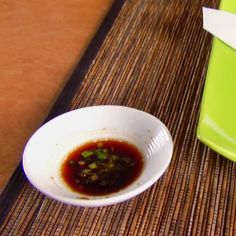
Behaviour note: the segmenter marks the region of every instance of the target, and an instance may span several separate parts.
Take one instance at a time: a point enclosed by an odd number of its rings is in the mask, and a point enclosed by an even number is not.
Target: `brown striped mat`
[[[102,104],[111,104],[124,105],[140,109],[150,113],[162,120],[170,130],[174,140],[174,149],[173,158],[167,171],[153,186],[140,195],[128,201],[112,206],[97,208],[83,208],[65,205],[48,198],[31,186],[24,176],[20,165],[0,197],[1,208],[0,213],[0,235],[133,235],[236,235],[236,165],[211,150],[197,140],[196,135],[196,130],[201,99],[211,46],[211,36],[202,29],[201,6],[218,7],[218,0],[127,0],[125,1],[116,1],[101,27],[52,110],[47,120],[66,111],[86,106]]]

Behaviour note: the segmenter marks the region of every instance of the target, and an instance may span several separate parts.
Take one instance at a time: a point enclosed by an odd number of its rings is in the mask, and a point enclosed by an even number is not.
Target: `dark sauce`
[[[138,149],[134,146],[126,142],[108,139],[110,140],[102,140],[89,142],[79,147],[68,155],[61,168],[62,177],[66,184],[73,190],[83,194],[96,196],[110,194],[118,191],[126,187],[135,181],[141,173],[144,165],[144,160]]]

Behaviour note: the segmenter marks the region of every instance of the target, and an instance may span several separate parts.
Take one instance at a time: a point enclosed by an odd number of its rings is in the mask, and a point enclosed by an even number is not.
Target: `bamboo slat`
[[[110,12],[53,108],[46,121],[63,112],[86,106],[105,104],[125,105],[143,110],[152,114],[162,120],[168,127],[173,137],[174,143],[174,151],[172,160],[169,167],[162,177],[149,189],[131,200],[115,205],[97,208],[86,208],[70,206],[52,200],[40,193],[30,185],[22,173],[22,169],[20,165],[0,198],[1,207],[0,212],[0,235],[158,235],[236,235],[236,164],[219,155],[198,141],[196,137],[196,131],[201,100],[211,47],[211,36],[202,29],[202,6],[218,7],[218,0],[127,0],[125,1],[116,1]]]

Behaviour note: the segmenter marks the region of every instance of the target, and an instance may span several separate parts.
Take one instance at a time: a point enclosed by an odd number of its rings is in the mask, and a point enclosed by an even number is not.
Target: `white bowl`
[[[157,181],[167,168],[171,159],[173,148],[173,144],[171,136],[168,130],[160,120],[149,114],[136,109],[120,106],[111,106],[96,106],[83,108],[68,112],[53,119],[45,124],[35,132],[26,145],[23,155],[23,167],[26,175],[30,182],[41,192],[52,198],[65,203],[79,206],[90,207],[103,206],[117,203],[131,198],[141,193]],[[131,184],[118,192],[104,196],[86,196],[72,191],[62,180],[60,170],[62,164],[69,152],[79,146],[91,140],[109,138],[123,140],[133,144],[138,147],[144,158],[144,167],[140,176]]]

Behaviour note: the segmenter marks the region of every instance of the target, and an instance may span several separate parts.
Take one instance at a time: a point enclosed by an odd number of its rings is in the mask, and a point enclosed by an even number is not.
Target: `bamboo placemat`
[[[222,157],[199,142],[196,137],[196,130],[201,99],[211,46],[211,36],[202,29],[201,6],[218,7],[218,0],[128,0],[116,2],[101,27],[48,117],[47,120],[63,112],[81,107],[102,104],[124,105],[137,108],[150,113],[162,120],[170,130],[174,141],[174,149],[173,158],[167,171],[153,186],[140,195],[126,202],[106,207],[96,208],[83,208],[65,205],[48,198],[32,187],[23,175],[21,166],[19,166],[0,198],[0,218],[1,224],[0,235],[211,235],[236,235],[236,164]]]

